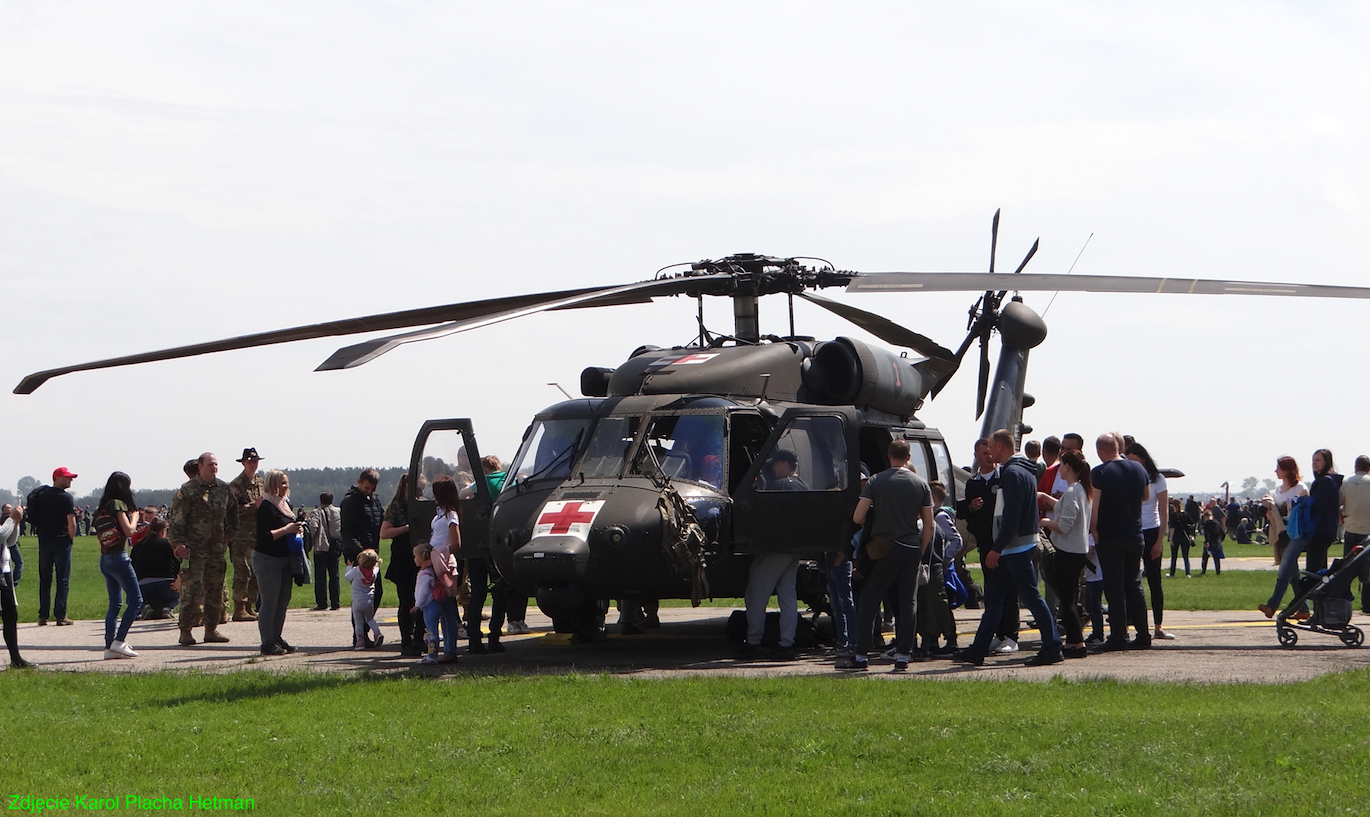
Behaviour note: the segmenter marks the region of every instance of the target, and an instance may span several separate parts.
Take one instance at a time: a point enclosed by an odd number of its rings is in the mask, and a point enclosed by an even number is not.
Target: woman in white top
[[[21,508],[4,505],[4,516],[0,518],[0,613],[3,617],[3,632],[4,640],[10,656],[10,667],[17,669],[25,669],[34,666],[20,656],[17,635],[17,605],[14,592],[13,569],[10,554],[10,546],[17,541],[20,526],[23,519],[23,512]]]
[[[1277,459],[1276,475],[1281,481],[1273,496],[1267,494],[1261,502],[1272,512],[1268,514],[1276,542],[1276,558],[1280,565],[1273,593],[1269,600],[1257,608],[1271,619],[1281,605],[1284,594],[1298,570],[1298,561],[1306,543],[1305,539],[1291,539],[1287,532],[1288,517],[1293,500],[1308,493],[1302,482],[1297,461],[1291,456],[1283,456]],[[1309,617],[1306,611],[1295,612],[1293,617],[1300,620]]]
[[[1082,455],[1074,451],[1064,451],[1060,457],[1061,466],[1058,472],[1067,483],[1067,489],[1055,504],[1055,519],[1042,519],[1041,527],[1053,533],[1051,541],[1056,551],[1053,561],[1052,583],[1060,600],[1060,615],[1064,626],[1063,637],[1063,655],[1067,658],[1085,658],[1087,653],[1077,606],[1080,578],[1087,561],[1090,510],[1088,498],[1091,494],[1090,469]]]
[[[1162,629],[1164,606],[1164,593],[1162,583],[1163,534],[1169,529],[1169,498],[1165,477],[1161,475],[1148,451],[1139,443],[1134,442],[1125,450],[1128,458],[1144,466],[1150,480],[1149,490],[1142,507],[1142,523],[1144,542],[1143,561],[1151,598],[1155,631],[1154,638],[1171,640],[1175,636]]]

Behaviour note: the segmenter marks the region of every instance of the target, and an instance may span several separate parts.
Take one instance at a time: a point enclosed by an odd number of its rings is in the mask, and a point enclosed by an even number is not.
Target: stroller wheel
[[[1359,647],[1363,645],[1364,641],[1364,632],[1357,627],[1349,626],[1340,634],[1341,639],[1346,646],[1351,647]]]
[[[1285,627],[1277,627],[1277,634],[1280,645],[1286,648],[1296,646],[1298,639],[1298,634],[1294,629]]]

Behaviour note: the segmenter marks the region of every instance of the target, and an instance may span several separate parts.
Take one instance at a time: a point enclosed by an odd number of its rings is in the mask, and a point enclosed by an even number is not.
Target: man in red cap
[[[52,485],[41,488],[29,495],[39,542],[39,568],[40,576],[38,625],[42,626],[48,623],[50,609],[57,625],[72,625],[72,621],[66,617],[73,541],[76,535],[75,501],[67,490],[78,475],[63,467],[58,467],[52,474]],[[56,575],[56,592],[50,608],[49,597],[54,571]]]

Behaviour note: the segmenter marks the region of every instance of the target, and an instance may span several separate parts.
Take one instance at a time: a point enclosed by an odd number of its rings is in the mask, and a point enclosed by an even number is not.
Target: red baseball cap
[[[74,479],[79,476],[65,467],[60,467],[54,470],[52,477],[54,480],[62,477]]]

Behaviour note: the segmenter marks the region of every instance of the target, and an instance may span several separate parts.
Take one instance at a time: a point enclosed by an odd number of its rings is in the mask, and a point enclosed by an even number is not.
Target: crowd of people
[[[1259,500],[1173,498],[1147,447],[1125,435],[1105,432],[1093,442],[1099,465],[1090,465],[1079,433],[1027,444],[1020,455],[1007,429],[975,442],[973,468],[960,499],[950,506],[947,487],[915,473],[908,440],[894,439],[877,474],[864,464],[849,544],[823,555],[839,669],[862,671],[891,623],[895,641],[885,654],[902,671],[913,661],[949,657],[972,664],[1019,651],[1020,607],[1027,610],[1041,643],[1029,666],[1084,658],[1094,651],[1143,650],[1174,635],[1164,629],[1164,576],[1192,575],[1189,552],[1203,534],[1201,573],[1221,571],[1223,538],[1269,542],[1279,569],[1272,594],[1257,609],[1274,618],[1299,569],[1326,570],[1329,548],[1343,531],[1343,556],[1370,538],[1370,456],[1356,457],[1354,477],[1341,477],[1327,448],[1312,454],[1312,485],[1305,487],[1296,459],[1284,455],[1276,461],[1277,487]],[[54,470],[52,484],[31,492],[28,507],[5,505],[0,514],[0,609],[12,667],[31,666],[18,652],[15,589],[24,567],[17,539],[24,523],[37,532],[40,575],[38,625],[66,626],[72,543],[85,520],[100,546],[100,568],[108,590],[104,658],[136,658],[128,639],[134,620],[178,618],[181,646],[229,641],[219,628],[226,620],[256,621],[262,655],[283,655],[297,651],[283,636],[293,587],[313,582],[316,611],[340,610],[342,581],[350,585],[351,645],[361,651],[385,643],[375,615],[383,596],[382,575],[397,587],[401,652],[427,663],[455,663],[463,639],[471,653],[502,652],[501,632],[526,633],[527,596],[518,595],[483,558],[460,559],[459,502],[473,492],[475,477],[464,470],[421,478],[416,490],[436,505],[427,545],[410,542],[407,474],[387,506],[377,495],[379,472],[365,468],[337,506],[326,492],[312,511],[291,506],[289,475],[278,469],[259,474],[260,455],[251,447],[242,452],[242,472],[228,483],[218,479],[218,459],[209,451],[183,465],[187,477],[170,506],[137,508],[128,474],[111,473],[95,509],[84,520],[67,490],[78,475],[64,467]],[[747,634],[735,657],[759,658],[768,599],[781,600],[779,659],[795,657],[797,555],[771,554],[753,560],[746,592]],[[793,453],[781,452],[765,476],[773,490],[804,490]],[[960,605],[984,608],[972,643],[959,650],[953,608]],[[499,493],[506,475],[498,458],[488,456],[479,463],[491,497]],[[978,553],[983,585],[966,568],[972,546]],[[486,598],[493,600],[488,634],[481,631]],[[1310,615],[1303,606],[1280,613],[1298,621]],[[378,552],[383,538],[392,542],[388,562]],[[1168,572],[1163,563],[1166,532],[1171,546]],[[1362,610],[1370,614],[1370,594],[1362,592]]]
[[[38,626],[67,626],[73,542],[87,520],[100,548],[100,567],[109,597],[104,642],[105,659],[137,658],[127,638],[137,619],[177,619],[182,647],[229,642],[219,627],[228,621],[256,621],[262,655],[282,655],[297,651],[283,636],[294,586],[314,583],[315,611],[340,610],[341,580],[350,584],[351,642],[356,649],[372,649],[385,643],[375,615],[383,600],[381,540],[391,540],[390,562],[383,575],[398,589],[401,652],[429,664],[456,661],[458,641],[466,640],[472,653],[498,652],[506,615],[510,633],[530,632],[524,620],[528,603],[480,559],[457,559],[461,536],[456,514],[461,495],[475,480],[468,472],[439,476],[428,488],[438,508],[429,545],[410,545],[406,476],[388,506],[376,494],[381,476],[375,468],[365,468],[337,506],[331,493],[322,493],[315,509],[296,508],[291,504],[289,474],[280,470],[259,471],[260,455],[251,447],[237,460],[243,471],[229,483],[219,479],[219,459],[210,451],[183,464],[187,480],[177,491],[171,507],[136,507],[130,476],[120,471],[110,474],[94,512],[84,516],[68,490],[78,475],[64,467],[54,470],[52,483],[33,490],[26,506],[4,506],[0,534],[0,609],[12,667],[31,667],[18,651],[16,586],[22,577],[23,561],[17,538],[25,524],[38,536],[39,572]],[[499,492],[505,475],[499,458],[487,455],[480,463],[491,496]],[[488,633],[482,633],[482,608],[488,596],[495,600]],[[464,623],[459,620],[458,605],[464,606]]]

